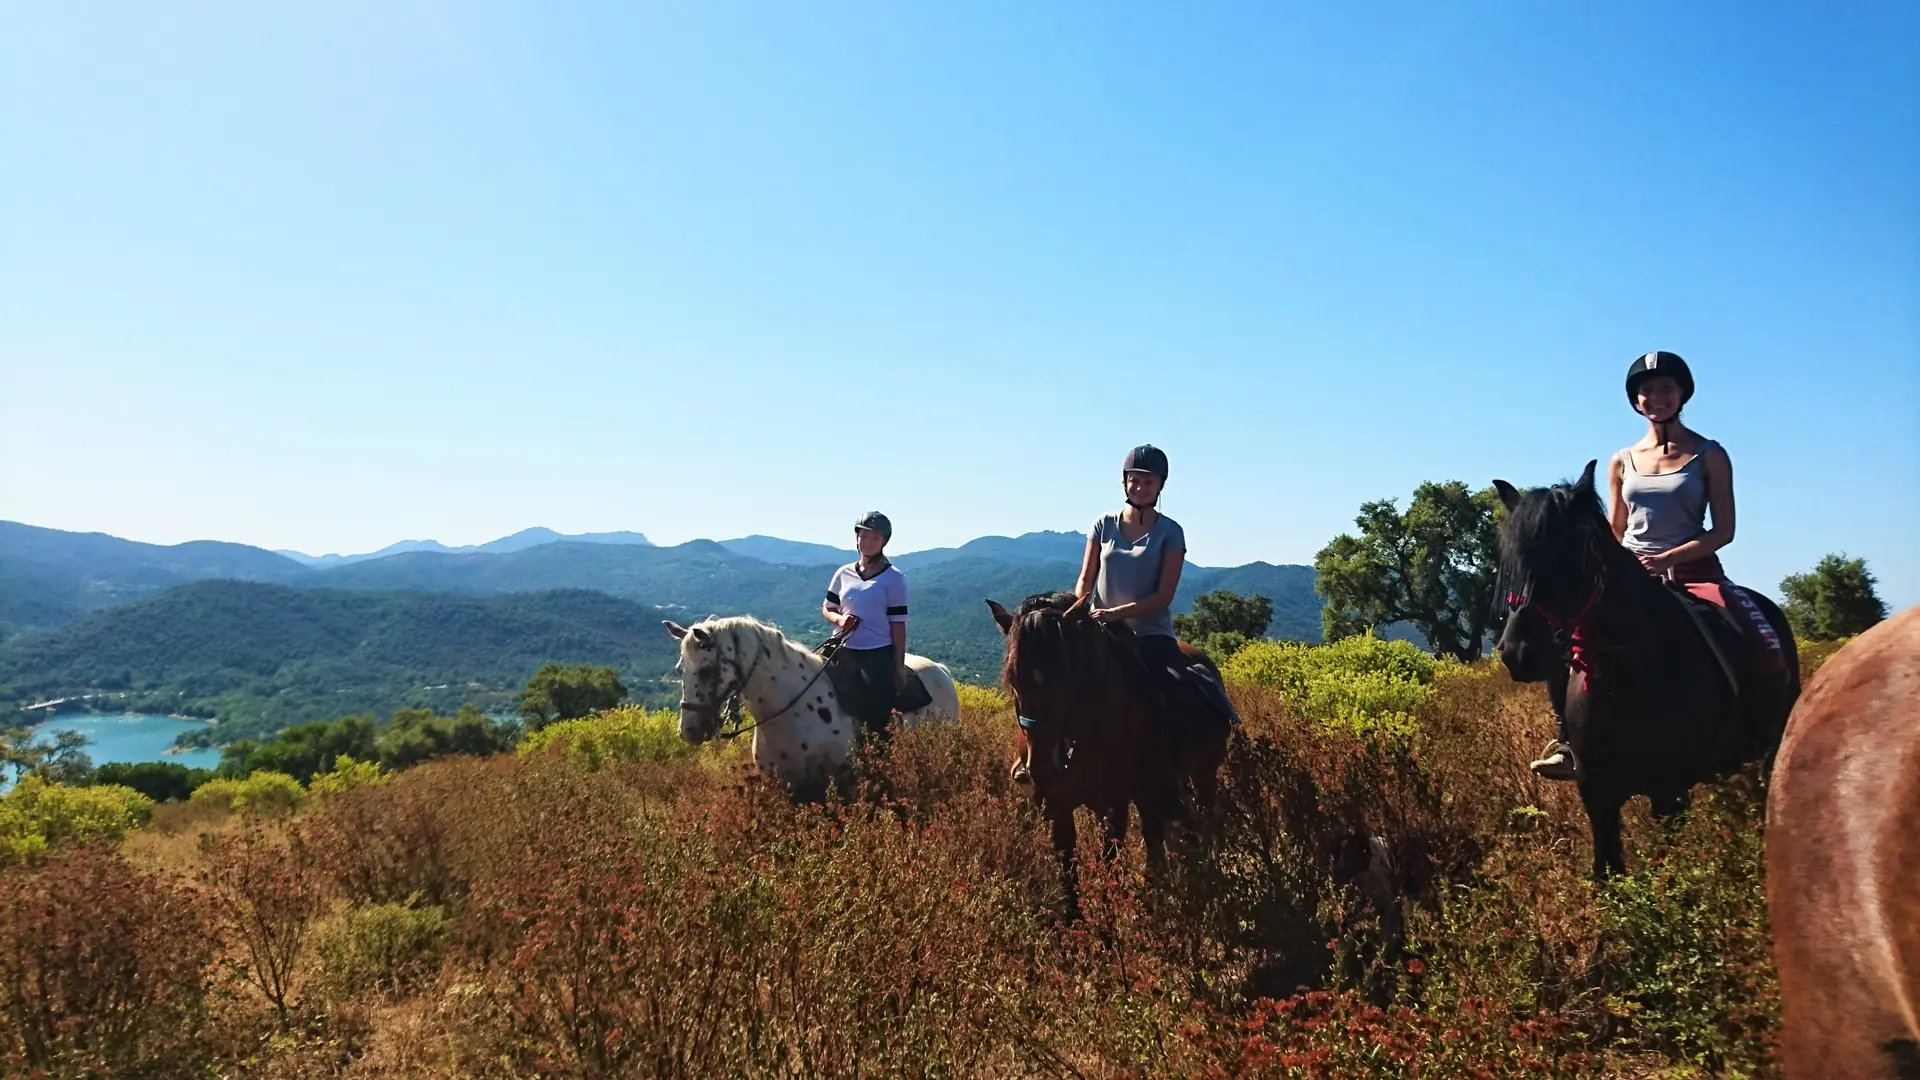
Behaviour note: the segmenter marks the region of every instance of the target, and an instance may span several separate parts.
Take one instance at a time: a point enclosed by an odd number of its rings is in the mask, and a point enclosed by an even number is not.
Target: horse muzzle
[[[714,739],[718,732],[720,720],[719,709],[713,706],[682,701],[679,708],[679,733],[684,742],[695,745],[701,745]]]

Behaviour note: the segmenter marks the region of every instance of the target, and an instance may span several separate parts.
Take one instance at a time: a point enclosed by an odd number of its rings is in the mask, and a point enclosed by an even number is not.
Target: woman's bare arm
[[[1098,576],[1100,556],[1099,544],[1089,535],[1084,552],[1082,568],[1074,589],[1076,598],[1084,598],[1093,592]]]
[[[1623,490],[1625,466],[1621,454],[1616,454],[1610,462],[1609,471],[1610,497],[1609,522],[1616,541],[1623,540],[1628,524],[1628,513]]]

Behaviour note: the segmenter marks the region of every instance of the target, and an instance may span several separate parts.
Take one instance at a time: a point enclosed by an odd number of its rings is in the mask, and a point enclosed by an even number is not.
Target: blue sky
[[[566,531],[638,529],[663,542],[757,532],[839,543],[860,509],[886,508],[903,549],[1086,522],[1118,502],[1115,469],[1127,446],[1151,439],[1173,457],[1166,508],[1184,522],[1197,563],[1306,562],[1369,498],[1407,494],[1422,479],[1552,481],[1636,439],[1640,429],[1618,386],[1630,358],[1652,347],[1682,352],[1702,382],[1688,419],[1731,449],[1742,515],[1730,572],[1764,588],[1834,550],[1866,556],[1897,605],[1920,595],[1920,9],[1910,4],[568,4],[94,5],[0,3],[0,518],[169,543],[203,536],[319,552],[369,550],[405,536],[468,544],[538,523]]]

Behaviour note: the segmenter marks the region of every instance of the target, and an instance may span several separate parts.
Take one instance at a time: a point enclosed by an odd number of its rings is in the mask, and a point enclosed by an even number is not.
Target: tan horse
[[[1815,676],[1791,715],[1772,775],[1767,814],[1768,895],[1783,1011],[1782,1052],[1786,1075],[1792,1079],[1909,1080],[1920,1077],[1920,607],[1914,607],[1866,632],[1842,648]]]

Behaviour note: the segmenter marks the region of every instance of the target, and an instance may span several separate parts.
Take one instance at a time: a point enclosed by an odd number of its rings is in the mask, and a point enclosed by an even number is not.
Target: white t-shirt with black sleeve
[[[830,582],[826,596],[828,607],[838,613],[851,613],[859,619],[859,625],[845,643],[845,647],[858,650],[892,647],[890,624],[908,622],[907,584],[903,575],[890,564],[871,579],[862,578],[857,563],[850,563],[836,570]]]

